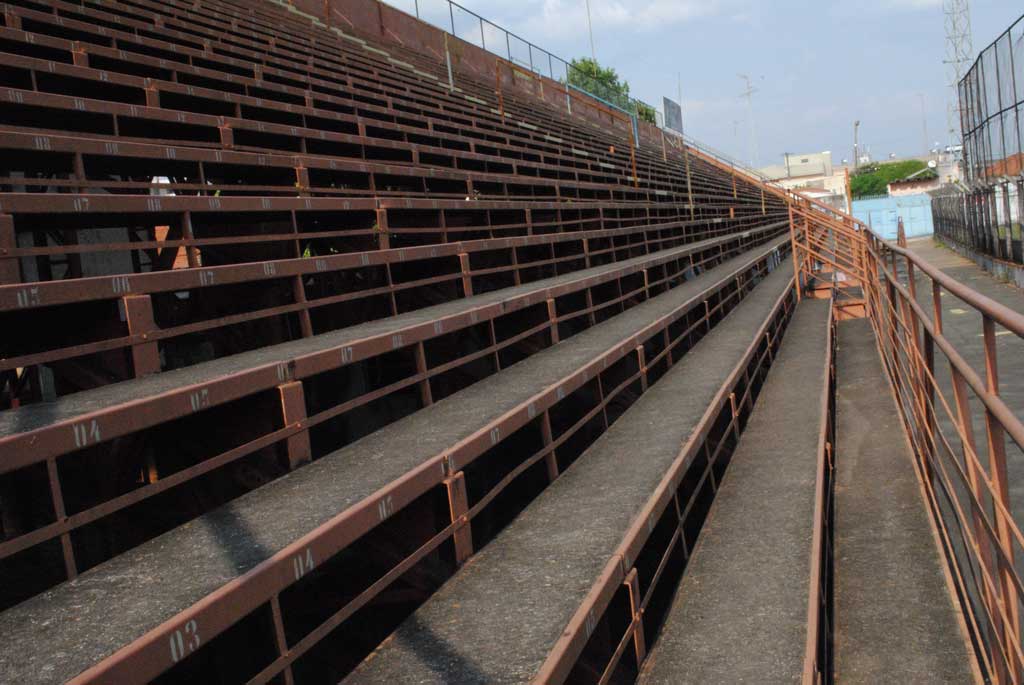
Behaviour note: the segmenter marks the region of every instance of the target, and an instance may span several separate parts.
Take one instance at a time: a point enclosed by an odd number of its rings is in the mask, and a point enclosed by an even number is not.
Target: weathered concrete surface
[[[531,681],[594,583],[730,372],[738,362],[788,283],[793,271],[781,266],[768,278],[628,410],[501,533],[476,555],[351,674],[345,683],[515,683]]]
[[[819,437],[821,429],[820,405],[827,390],[827,336],[830,301],[806,300],[799,305],[706,521],[667,619],[638,681],[644,685],[687,683],[800,683],[805,653]]]
[[[835,667],[837,683],[973,683],[972,660],[958,610],[946,582],[941,557],[905,437],[867,319],[838,323],[837,371],[837,427],[834,552],[835,570]]]

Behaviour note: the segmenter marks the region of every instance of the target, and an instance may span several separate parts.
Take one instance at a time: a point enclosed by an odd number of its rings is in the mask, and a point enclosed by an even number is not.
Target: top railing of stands
[[[666,127],[660,112],[653,106],[622,91],[618,84],[583,71],[568,61],[500,26],[451,0],[389,0],[388,3],[456,36],[540,75],[571,85],[576,89],[618,108],[630,115],[656,125],[662,130],[683,138],[691,148],[695,148],[762,181],[767,181],[768,177],[746,166],[731,156]]]
[[[452,0],[389,0],[389,4],[439,28],[449,31],[453,35],[541,75],[563,83],[567,83],[618,107],[641,119],[654,116],[655,108],[625,92],[616,84],[581,70],[568,61],[500,26]]]
[[[451,0],[388,0],[390,4],[442,29],[450,30],[451,34],[537,73],[563,83],[568,83],[579,90],[617,107],[631,115],[647,121],[674,135],[681,135],[664,125],[663,118],[653,105],[623,93],[618,84],[599,78],[576,67],[572,63],[532,43]],[[728,155],[696,141],[688,136],[682,136],[688,145],[701,151],[764,181],[768,178]]]
[[[683,140],[687,146],[763,184],[769,183],[768,177],[725,153],[665,126],[662,114],[654,106],[623,93],[621,87],[574,67],[572,63],[500,26],[451,0],[389,0],[387,4],[498,56],[510,63],[568,85],[606,105],[616,108],[633,118],[634,137],[638,138],[635,124],[638,119],[644,119],[675,138]],[[803,198],[773,183],[769,184],[787,196]],[[288,0],[271,0],[275,2],[284,2]]]

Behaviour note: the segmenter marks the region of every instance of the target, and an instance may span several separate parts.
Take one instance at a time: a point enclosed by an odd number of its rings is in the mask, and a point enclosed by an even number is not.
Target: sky
[[[783,154],[832,151],[835,163],[852,157],[854,120],[860,120],[860,141],[875,158],[918,155],[936,143],[948,144],[946,52],[942,0],[820,0],[814,3],[795,0],[590,0],[596,58],[602,65],[614,67],[630,84],[631,94],[661,109],[662,95],[676,99],[681,75],[685,133],[746,163],[755,153],[755,167],[783,163]],[[459,4],[565,59],[590,55],[585,0],[458,0]],[[976,55],[1022,14],[1021,0],[971,0],[972,39]],[[445,0],[418,0],[422,16],[437,23],[449,22]],[[752,117],[748,116],[745,85],[737,74],[748,74],[756,91],[752,97]],[[456,33],[468,32],[473,19],[456,11]],[[386,0],[412,13],[414,0]],[[751,143],[750,119],[754,120],[754,147]]]

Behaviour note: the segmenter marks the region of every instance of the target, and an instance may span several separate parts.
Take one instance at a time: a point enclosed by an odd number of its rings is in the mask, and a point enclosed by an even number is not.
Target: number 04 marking
[[[310,572],[315,566],[311,548],[307,548],[304,554],[301,553],[293,558],[293,568],[296,581],[300,579],[306,574]]]

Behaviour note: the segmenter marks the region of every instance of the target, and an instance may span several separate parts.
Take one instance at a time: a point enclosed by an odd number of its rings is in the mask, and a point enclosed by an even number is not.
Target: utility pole
[[[924,152],[926,156],[929,154],[929,139],[927,125],[927,120],[925,102],[925,95],[922,93],[918,93],[921,109]]]
[[[859,156],[858,133],[860,123],[859,119],[854,122],[854,153],[853,164],[855,171],[859,165]]]
[[[590,5],[590,0],[585,0],[587,16],[587,20],[592,60],[596,63],[596,53],[594,45],[594,41],[592,27],[592,23]]]
[[[749,76],[744,74],[738,74],[738,77],[745,82],[746,86],[744,92],[740,94],[741,98],[745,97],[747,101],[747,107],[749,135],[748,145],[751,168],[755,168],[757,156],[755,126],[752,110],[752,95],[758,90],[752,86]]]

